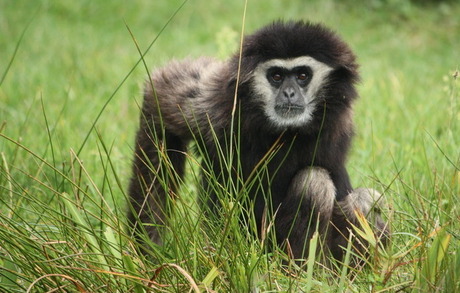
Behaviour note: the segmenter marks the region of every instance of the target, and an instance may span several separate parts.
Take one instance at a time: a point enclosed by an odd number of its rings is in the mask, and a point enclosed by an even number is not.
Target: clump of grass
[[[364,259],[366,267],[350,267],[351,246],[344,262],[331,269],[315,261],[321,257],[315,254],[318,243],[317,233],[310,241],[310,257],[302,268],[291,262],[282,250],[268,248],[253,235],[254,225],[250,221],[241,226],[238,215],[247,212],[239,202],[228,199],[229,190],[222,189],[222,201],[227,202],[221,222],[207,222],[191,194],[205,194],[198,183],[200,168],[197,158],[190,156],[188,174],[180,196],[170,204],[175,212],[171,214],[169,232],[164,246],[150,245],[150,257],[139,254],[130,231],[125,229],[125,206],[120,199],[125,197],[124,189],[111,157],[112,148],[98,135],[98,163],[100,167],[97,176],[90,173],[77,153],[71,150],[64,164],[58,164],[54,156],[49,160],[21,143],[1,134],[2,139],[8,146],[8,153],[2,152],[0,175],[2,210],[0,217],[1,262],[2,266],[0,288],[8,292],[48,292],[54,290],[84,292],[121,292],[170,291],[274,291],[337,292],[383,291],[397,289],[430,291],[437,290],[454,292],[459,287],[459,272],[455,224],[450,213],[458,214],[458,206],[455,200],[458,193],[458,164],[453,163],[454,173],[451,181],[434,176],[424,184],[432,189],[433,193],[423,193],[399,174],[385,192],[408,198],[407,205],[390,215],[394,226],[394,240],[388,249],[379,248],[377,243],[371,245],[370,257]],[[372,243],[374,236],[365,219],[356,230],[356,234]],[[49,132],[49,152],[55,154],[53,136]],[[25,170],[18,162],[31,162]],[[230,189],[234,188],[234,183],[229,182]]]

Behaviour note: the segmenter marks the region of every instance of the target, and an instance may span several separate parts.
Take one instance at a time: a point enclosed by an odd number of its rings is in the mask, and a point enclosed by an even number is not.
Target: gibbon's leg
[[[308,247],[310,239],[317,227],[322,239],[328,236],[326,232],[333,212],[336,190],[334,185],[328,173],[325,169],[317,167],[311,167],[300,170],[292,180],[286,197],[275,212],[275,224],[278,243],[286,243],[288,251],[296,259],[304,258],[308,253]]]
[[[162,228],[165,224],[168,209],[167,204],[168,197],[173,196],[177,188],[177,179],[183,175],[184,171],[186,144],[178,137],[167,132],[163,136],[160,132],[155,134],[147,125],[149,123],[142,123],[140,129],[137,134],[133,170],[133,175],[130,182],[129,192],[132,208],[128,213],[128,217],[134,231],[136,238],[140,239],[139,235],[143,230],[141,225],[144,225],[150,239],[157,244],[161,244]]]
[[[346,196],[343,200],[336,202],[332,217],[332,222],[330,242],[330,249],[332,254],[336,259],[341,260],[344,254],[344,248],[346,248],[350,233],[353,229],[351,224],[360,227],[356,214],[357,212],[363,214],[374,230],[375,237],[385,245],[390,236],[390,231],[388,226],[381,216],[381,212],[386,206],[384,199],[380,193],[373,189],[367,188],[358,188]],[[363,252],[366,252],[366,242],[361,239],[358,241],[354,241],[352,244],[353,249]]]

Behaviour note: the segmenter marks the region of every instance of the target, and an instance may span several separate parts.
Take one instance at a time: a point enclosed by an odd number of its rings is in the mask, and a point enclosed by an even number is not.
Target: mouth
[[[284,118],[288,118],[295,117],[304,113],[305,107],[303,106],[292,104],[284,104],[282,105],[276,105],[274,109],[276,114]]]

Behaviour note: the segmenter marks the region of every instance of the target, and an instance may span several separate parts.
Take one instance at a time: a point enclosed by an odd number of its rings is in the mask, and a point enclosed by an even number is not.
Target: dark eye
[[[307,80],[308,79],[308,75],[305,73],[300,73],[297,75],[297,79],[303,81]]]
[[[271,79],[275,82],[279,82],[282,81],[283,78],[281,74],[277,73],[274,73],[271,78],[273,78]]]

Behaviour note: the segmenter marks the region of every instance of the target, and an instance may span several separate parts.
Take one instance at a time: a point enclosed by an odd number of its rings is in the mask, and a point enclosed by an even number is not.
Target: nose
[[[291,87],[289,87],[285,89],[284,92],[283,91],[285,97],[289,99],[293,97],[295,94],[295,90]]]
[[[288,87],[283,90],[283,94],[285,98],[288,102],[295,102],[295,97],[296,93],[295,89],[291,87]]]

